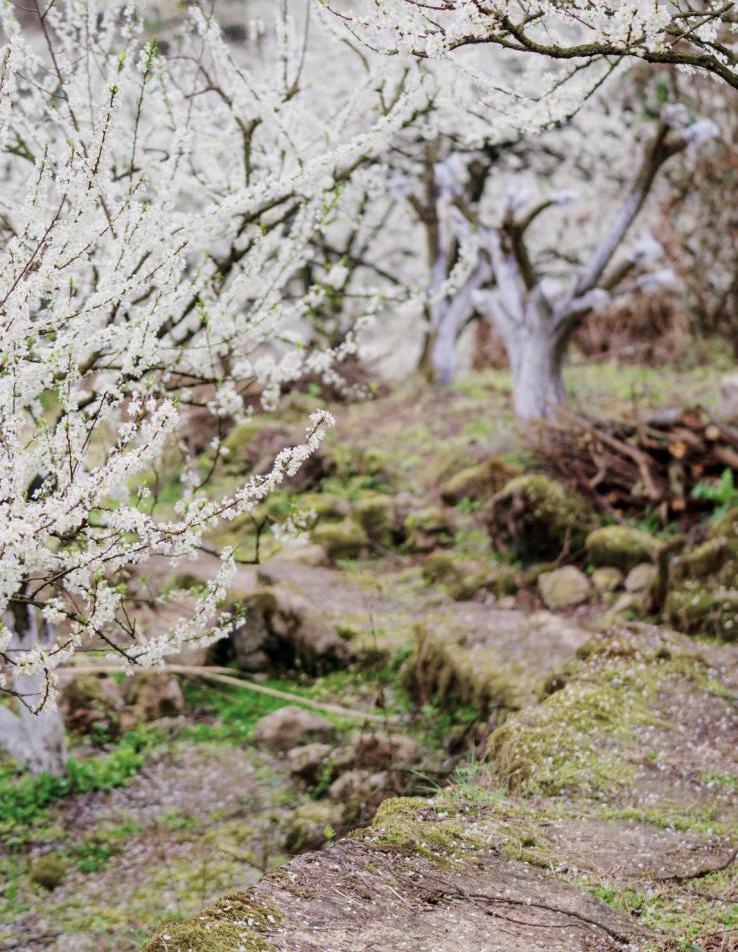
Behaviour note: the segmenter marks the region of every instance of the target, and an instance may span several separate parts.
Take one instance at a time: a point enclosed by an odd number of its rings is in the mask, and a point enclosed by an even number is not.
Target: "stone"
[[[395,734],[391,735],[380,731],[360,734],[353,741],[356,766],[360,768],[374,768],[384,770],[410,767],[418,761],[418,748],[416,743],[411,737],[401,734]]]
[[[585,499],[556,481],[542,475],[524,475],[512,479],[492,500],[485,517],[492,544],[497,551],[515,556],[526,564],[556,560],[564,551],[575,551],[581,547],[595,517]]]
[[[626,592],[634,593],[647,591],[658,581],[658,569],[654,564],[649,562],[640,564],[631,569],[625,580],[625,586]]]
[[[312,743],[291,748],[287,753],[287,758],[292,772],[309,783],[313,782],[318,776],[330,763],[334,749],[332,745],[321,743]]]
[[[701,580],[687,580],[683,586],[669,591],[664,608],[664,615],[667,622],[686,634],[701,634],[713,636],[725,641],[738,641],[738,590],[726,588],[718,584],[710,585]]]
[[[614,591],[620,587],[623,583],[624,579],[623,573],[617,568],[613,566],[606,566],[595,569],[591,576],[591,582],[596,591],[600,593],[605,593]]]
[[[517,470],[500,457],[492,457],[476,465],[465,468],[446,481],[441,488],[440,492],[443,502],[449,505],[456,505],[463,499],[469,499],[475,501],[486,501],[502,489],[508,481],[517,475]]]
[[[331,837],[331,831],[341,824],[342,810],[333,803],[326,801],[311,801],[302,804],[295,809],[287,822],[284,844],[287,851],[293,854],[319,848]]]
[[[671,559],[669,563],[669,582],[673,586],[687,579],[704,579],[719,572],[727,561],[731,558],[731,551],[726,538],[722,535],[717,535],[694,549]]]
[[[429,507],[409,513],[405,520],[403,527],[406,540],[403,547],[407,552],[420,553],[432,552],[436,548],[450,545],[453,541],[454,529],[452,521],[448,514],[438,507]]]
[[[393,497],[388,495],[376,493],[363,496],[352,508],[352,517],[362,528],[370,540],[386,548],[390,548],[394,543],[399,528],[396,524],[395,502]]]
[[[330,785],[328,792],[330,799],[342,805],[342,823],[350,822],[366,814],[372,810],[391,793],[389,774],[385,771],[373,772],[369,770],[354,769],[343,774]]]
[[[480,563],[459,558],[456,554],[447,552],[434,552],[426,558],[421,569],[422,576],[428,585],[433,585],[439,587],[454,600],[461,601],[471,599],[481,590],[487,587],[489,579],[489,574]]]
[[[550,572],[542,573],[538,579],[538,589],[545,604],[549,609],[557,610],[575,607],[587,601],[591,594],[591,585],[587,576],[574,566],[565,566]]]
[[[130,676],[124,683],[124,699],[128,707],[122,719],[122,725],[125,729],[138,723],[146,723],[163,718],[177,717],[185,713],[185,702],[178,679],[175,675],[165,672],[147,672]]]
[[[285,752],[289,751],[302,743],[307,743],[317,740],[324,742],[331,740],[335,735],[336,729],[330,722],[307,710],[294,706],[286,706],[267,715],[258,721],[254,730],[254,739],[261,745]]]
[[[341,523],[320,524],[312,530],[311,535],[313,542],[321,546],[332,560],[349,560],[358,559],[368,556],[370,549],[370,541],[364,529],[352,519],[346,518]]]
[[[327,621],[314,610],[307,598],[284,585],[275,584],[264,588],[246,601],[244,617],[230,636],[236,662],[241,669],[247,671],[285,671],[297,667],[309,673],[318,674],[347,664],[351,658],[351,649],[337,632],[335,624]]]
[[[659,543],[645,532],[625,526],[613,525],[595,530],[586,537],[585,544],[588,561],[597,567],[610,566],[617,568],[626,573],[639,564],[652,560]]]
[[[738,508],[732,508],[711,525],[709,533],[710,541],[721,537],[724,538],[732,557],[738,557]]]
[[[113,677],[89,674],[76,676],[70,671],[70,677],[64,683],[60,693],[59,705],[62,713],[66,729],[74,733],[103,741],[114,739],[119,735],[121,728],[121,716],[125,705],[122,688]]]
[[[733,373],[725,376],[720,380],[718,400],[718,412],[720,417],[727,422],[733,423],[738,422],[738,374]]]
[[[316,543],[309,543],[302,542],[286,544],[270,562],[275,560],[314,567],[326,566],[330,565],[330,559],[324,548]]]

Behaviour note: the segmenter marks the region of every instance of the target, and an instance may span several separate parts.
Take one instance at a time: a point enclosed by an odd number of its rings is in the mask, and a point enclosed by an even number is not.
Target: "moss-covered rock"
[[[639,564],[653,560],[658,544],[656,540],[645,532],[625,526],[614,525],[597,529],[588,535],[585,542],[588,561],[596,566],[612,566],[626,573]]]
[[[142,952],[236,952],[273,952],[275,946],[267,939],[277,928],[281,921],[281,915],[275,906],[262,899],[257,900],[245,893],[222,897],[201,911],[197,916],[183,922],[166,924],[144,947]]]
[[[574,566],[564,566],[551,572],[545,572],[538,576],[538,587],[545,605],[552,610],[557,610],[575,607],[587,601],[592,593],[592,588],[588,577]]]
[[[505,711],[518,708],[518,685],[509,677],[498,656],[480,651],[470,651],[463,638],[448,637],[438,632],[428,632],[420,628],[415,652],[405,663],[401,671],[401,681],[418,703],[425,704],[435,699],[444,708],[451,710],[466,706],[475,710],[480,720],[484,720],[493,710]]]
[[[578,650],[578,660],[568,666],[566,677],[559,679],[560,688],[535,707],[510,717],[489,739],[486,754],[497,775],[511,790],[549,795],[574,794],[612,801],[620,788],[626,789],[635,778],[634,758],[626,753],[637,729],[658,720],[651,712],[651,705],[666,685],[682,679],[684,684],[707,687],[707,667],[674,636],[642,626],[633,629],[622,628],[593,639]]]
[[[612,592],[616,590],[623,584],[624,578],[623,573],[618,569],[613,566],[604,566],[594,570],[591,577],[592,584],[597,592],[602,593]]]
[[[311,535],[313,541],[322,547],[332,560],[351,559],[357,559],[368,556],[370,549],[370,540],[362,526],[349,518],[345,518],[341,523],[319,524],[312,530]]]
[[[724,536],[718,535],[692,550],[672,559],[669,565],[669,581],[674,586],[688,579],[693,580],[704,579],[718,573],[731,556],[730,548]]]
[[[67,869],[66,863],[59,857],[47,854],[31,862],[29,870],[29,877],[31,881],[51,891],[61,885],[66,875]]]
[[[491,457],[483,462],[464,469],[454,475],[443,484],[440,491],[442,500],[449,505],[456,505],[464,498],[476,501],[486,501],[503,488],[508,481],[517,475],[516,469],[500,457]]]
[[[454,529],[452,520],[444,510],[438,507],[429,507],[411,512],[404,521],[403,528],[406,539],[404,546],[405,551],[421,553],[432,551],[436,548],[450,545],[453,541]]]
[[[353,505],[352,510],[353,519],[360,525],[370,540],[388,549],[394,544],[399,527],[397,523],[395,505],[393,497],[385,494],[373,493],[365,496]]]
[[[423,578],[429,586],[436,586],[455,600],[462,601],[471,599],[480,591],[487,587],[489,573],[479,563],[462,559],[452,553],[446,552],[435,552],[428,557],[423,564],[421,571]]]
[[[688,580],[682,586],[669,591],[663,611],[667,621],[679,630],[687,634],[704,634],[714,636],[726,641],[734,641],[738,639],[738,589],[724,587],[718,583],[710,585],[704,580]]]
[[[307,850],[320,848],[330,838],[332,830],[341,823],[342,813],[341,808],[335,804],[328,801],[310,801],[300,805],[289,817],[285,834],[285,849],[292,854]]]
[[[486,513],[487,524],[493,546],[499,551],[513,555],[528,564],[553,560],[566,550],[575,551],[581,548],[593,521],[592,511],[584,499],[561,484],[543,475],[524,475],[511,480],[493,499]]]
[[[711,526],[709,534],[710,539],[724,538],[729,549],[733,557],[738,557],[738,508],[733,508],[726,513]]]
[[[121,728],[121,716],[124,708],[123,693],[119,684],[110,676],[80,675],[74,676],[73,672],[61,690],[60,705],[66,729],[94,740],[107,741],[114,739],[119,735]]]

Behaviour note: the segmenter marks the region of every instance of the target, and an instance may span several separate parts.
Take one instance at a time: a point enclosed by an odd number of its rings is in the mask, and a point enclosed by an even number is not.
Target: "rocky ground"
[[[0,950],[147,949],[151,952],[223,952],[237,949],[318,950],[577,948],[737,949],[738,644],[733,643],[738,512],[693,529],[610,524],[565,485],[528,473],[532,464],[503,410],[505,395],[491,376],[445,392],[398,393],[339,411],[339,432],[299,485],[302,501],[315,515],[307,545],[280,547],[265,537],[260,566],[241,566],[231,596],[245,611],[233,638],[214,652],[182,655],[174,674],[121,682],[107,670],[69,671],[64,704],[82,777],[68,796],[47,796],[38,783],[21,796],[11,765],[0,764]],[[227,480],[259,466],[291,434],[289,420],[234,435]],[[165,619],[211,571],[205,557],[171,582],[170,606],[142,607]],[[253,527],[244,523],[216,542],[238,542],[245,557],[256,545]],[[285,493],[263,515],[285,515],[294,501]],[[698,374],[679,390],[706,397]],[[303,397],[292,405],[297,428],[311,401]],[[95,781],[85,782],[84,765],[95,763]]]

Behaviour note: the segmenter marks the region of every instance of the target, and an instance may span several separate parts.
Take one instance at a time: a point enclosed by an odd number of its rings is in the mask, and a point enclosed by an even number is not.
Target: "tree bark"
[[[566,401],[562,375],[564,350],[556,338],[549,333],[547,327],[522,328],[516,337],[505,341],[513,378],[513,400],[516,417],[524,421],[555,418],[559,407]]]
[[[63,721],[58,709],[33,713],[44,699],[44,679],[42,675],[21,675],[13,673],[13,689],[24,703],[19,702],[19,710],[17,714],[6,707],[0,705],[0,746],[23,767],[34,773],[46,772],[53,775],[61,775],[66,771],[67,751]],[[19,661],[24,653],[44,643],[45,637],[35,611],[24,605],[16,604],[5,620],[14,633],[7,654],[10,661]]]

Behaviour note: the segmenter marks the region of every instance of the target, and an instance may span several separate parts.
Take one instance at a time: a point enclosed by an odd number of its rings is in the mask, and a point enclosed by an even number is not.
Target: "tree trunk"
[[[19,713],[14,713],[6,706],[0,706],[0,746],[22,766],[34,773],[47,772],[53,775],[60,775],[66,771],[67,753],[63,721],[58,710],[54,710],[32,713],[44,698],[44,677],[39,674],[30,676],[13,674],[13,688],[25,703],[19,703]],[[45,640],[35,611],[17,602],[13,611],[7,614],[5,622],[15,632],[6,654],[11,661],[18,661],[24,653],[37,647]]]
[[[564,403],[565,397],[562,374],[564,347],[556,337],[551,335],[547,327],[535,326],[520,328],[512,339],[505,339],[513,377],[513,397],[515,414],[520,420],[529,421],[554,418],[559,407]]]

